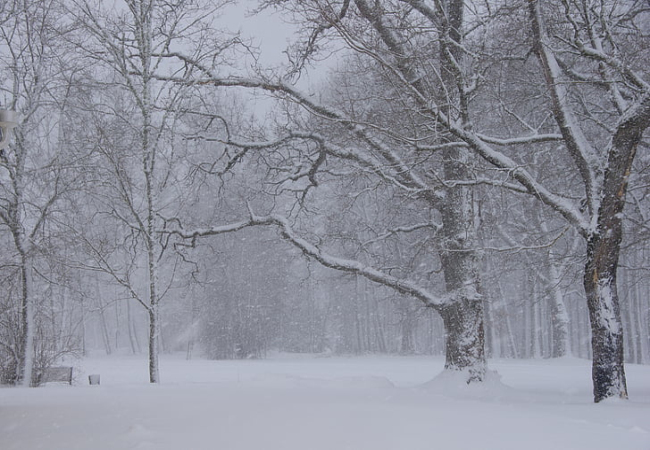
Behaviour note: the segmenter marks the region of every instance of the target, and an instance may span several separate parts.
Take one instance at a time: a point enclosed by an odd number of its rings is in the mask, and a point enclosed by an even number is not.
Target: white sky
[[[252,15],[250,11],[258,5],[258,0],[241,0],[226,7],[220,20],[224,26],[232,31],[240,31],[244,39],[253,38],[254,44],[258,45],[261,51],[261,62],[266,65],[275,65],[288,61],[283,52],[293,38],[294,26],[283,21],[280,16],[269,10],[257,15]]]
[[[226,7],[220,20],[226,28],[232,31],[240,31],[243,39],[251,38],[254,44],[260,48],[260,64],[264,67],[271,67],[289,63],[285,50],[295,38],[296,26],[283,20],[280,14],[271,9],[266,10],[257,16],[250,13],[259,5],[259,0],[240,0]],[[308,67],[306,72],[302,74],[298,86],[304,90],[308,89],[326,77],[330,68],[334,66],[335,58],[330,57],[326,60],[318,62],[315,66]]]

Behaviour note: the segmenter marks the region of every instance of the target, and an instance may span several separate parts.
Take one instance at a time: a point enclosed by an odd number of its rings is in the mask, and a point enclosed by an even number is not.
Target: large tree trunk
[[[611,397],[627,398],[627,391],[624,367],[624,351],[623,330],[617,288],[617,272],[622,236],[621,214],[624,206],[628,178],[636,151],[636,146],[641,136],[637,129],[635,144],[628,136],[620,140],[620,129],[613,141],[603,187],[603,199],[598,212],[598,220],[596,229],[587,239],[587,258],[584,276],[584,286],[587,299],[592,335],[592,345],[593,357],[592,374],[594,398],[595,402]]]
[[[646,92],[636,108],[632,108],[621,120],[613,137],[609,151],[602,192],[602,200],[598,213],[596,230],[587,237],[587,260],[584,277],[584,284],[589,310],[592,333],[593,364],[592,375],[594,390],[594,400],[598,402],[609,397],[627,398],[627,391],[624,367],[624,353],[623,332],[617,288],[617,272],[622,236],[622,222],[621,217],[625,202],[628,180],[638,145],[646,128],[650,125],[650,92]]]
[[[483,381],[486,370],[483,300],[480,291],[478,262],[475,249],[476,237],[474,221],[472,190],[464,185],[447,188],[440,212],[442,217],[444,242],[441,257],[446,289],[451,298],[448,305],[443,306],[440,311],[446,329],[446,358],[445,369],[452,370],[467,371],[467,382]],[[450,180],[467,180],[471,157],[467,149],[459,148],[445,150],[444,161],[445,177]]]
[[[445,370],[467,371],[467,383],[484,380],[486,369],[484,342],[483,306],[481,299],[471,299],[463,298],[457,300],[440,311],[446,329]]]
[[[587,264],[585,269],[584,284],[587,300],[591,325],[593,358],[592,368],[593,390],[595,403],[610,397],[627,398],[627,390],[624,366],[623,326],[621,318],[616,280],[616,272],[619,249],[618,243],[611,237],[596,234],[589,239]]]
[[[467,382],[483,381],[486,369],[483,300],[480,294],[478,262],[475,249],[476,239],[474,203],[471,189],[466,186],[452,184],[446,188],[443,203],[439,209],[443,224],[443,249],[441,253],[441,259],[447,293],[451,296],[451,301],[440,310],[446,330],[446,358],[445,369],[467,371]],[[456,96],[462,97],[462,87],[459,83],[456,72],[457,66],[463,57],[460,47],[464,14],[464,2],[460,0],[449,0],[444,3],[447,15],[443,34],[448,36],[449,40],[457,45],[448,42],[441,46],[441,76],[444,88],[440,94],[448,100],[446,104],[456,103]],[[462,147],[450,147],[443,152],[444,179],[453,181],[470,179],[471,156],[468,150]],[[444,108],[446,116],[451,117],[456,115],[450,105]],[[460,114],[462,122],[468,120],[461,106]]]

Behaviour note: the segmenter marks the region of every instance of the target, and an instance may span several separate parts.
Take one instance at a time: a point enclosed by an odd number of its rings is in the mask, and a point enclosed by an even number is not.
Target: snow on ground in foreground
[[[114,450],[137,449],[176,450],[420,450],[523,450],[556,450],[583,449],[650,450],[650,366],[626,366],[631,400],[591,403],[590,362],[576,359],[520,361],[502,360],[491,362],[491,368],[499,373],[481,386],[466,386],[451,377],[433,377],[441,371],[443,362],[440,358],[372,356],[362,357],[305,357],[278,355],[263,361],[186,361],[180,356],[162,356],[160,385],[148,385],[146,357],[91,357],[79,363],[74,387],[52,384],[36,389],[0,388],[0,450]],[[101,374],[101,386],[88,386],[87,374]]]

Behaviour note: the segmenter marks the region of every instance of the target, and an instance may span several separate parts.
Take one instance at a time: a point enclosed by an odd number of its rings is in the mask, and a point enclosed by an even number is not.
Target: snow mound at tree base
[[[497,371],[487,370],[483,381],[468,383],[469,375],[468,370],[452,370],[446,369],[430,381],[429,381],[417,387],[429,393],[440,394],[452,398],[468,398],[486,400],[503,398],[505,396],[511,396],[516,392],[501,381],[501,376]]]

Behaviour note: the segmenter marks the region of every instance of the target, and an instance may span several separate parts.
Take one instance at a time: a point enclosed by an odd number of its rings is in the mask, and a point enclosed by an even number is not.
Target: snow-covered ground
[[[552,450],[585,449],[650,450],[650,366],[627,365],[630,400],[592,404],[590,388],[590,362],[576,359],[521,361],[491,361],[491,367],[501,376],[479,386],[465,386],[452,379],[431,379],[442,370],[442,359],[427,357],[330,357],[277,355],[266,360],[236,361],[185,360],[182,356],[162,356],[160,385],[149,385],[145,357],[94,357],[79,363],[74,387],[50,384],[36,389],[0,388],[0,449],[5,450],[124,450],[128,449],[211,450],[455,450]],[[101,374],[101,386],[88,386],[87,374]]]

